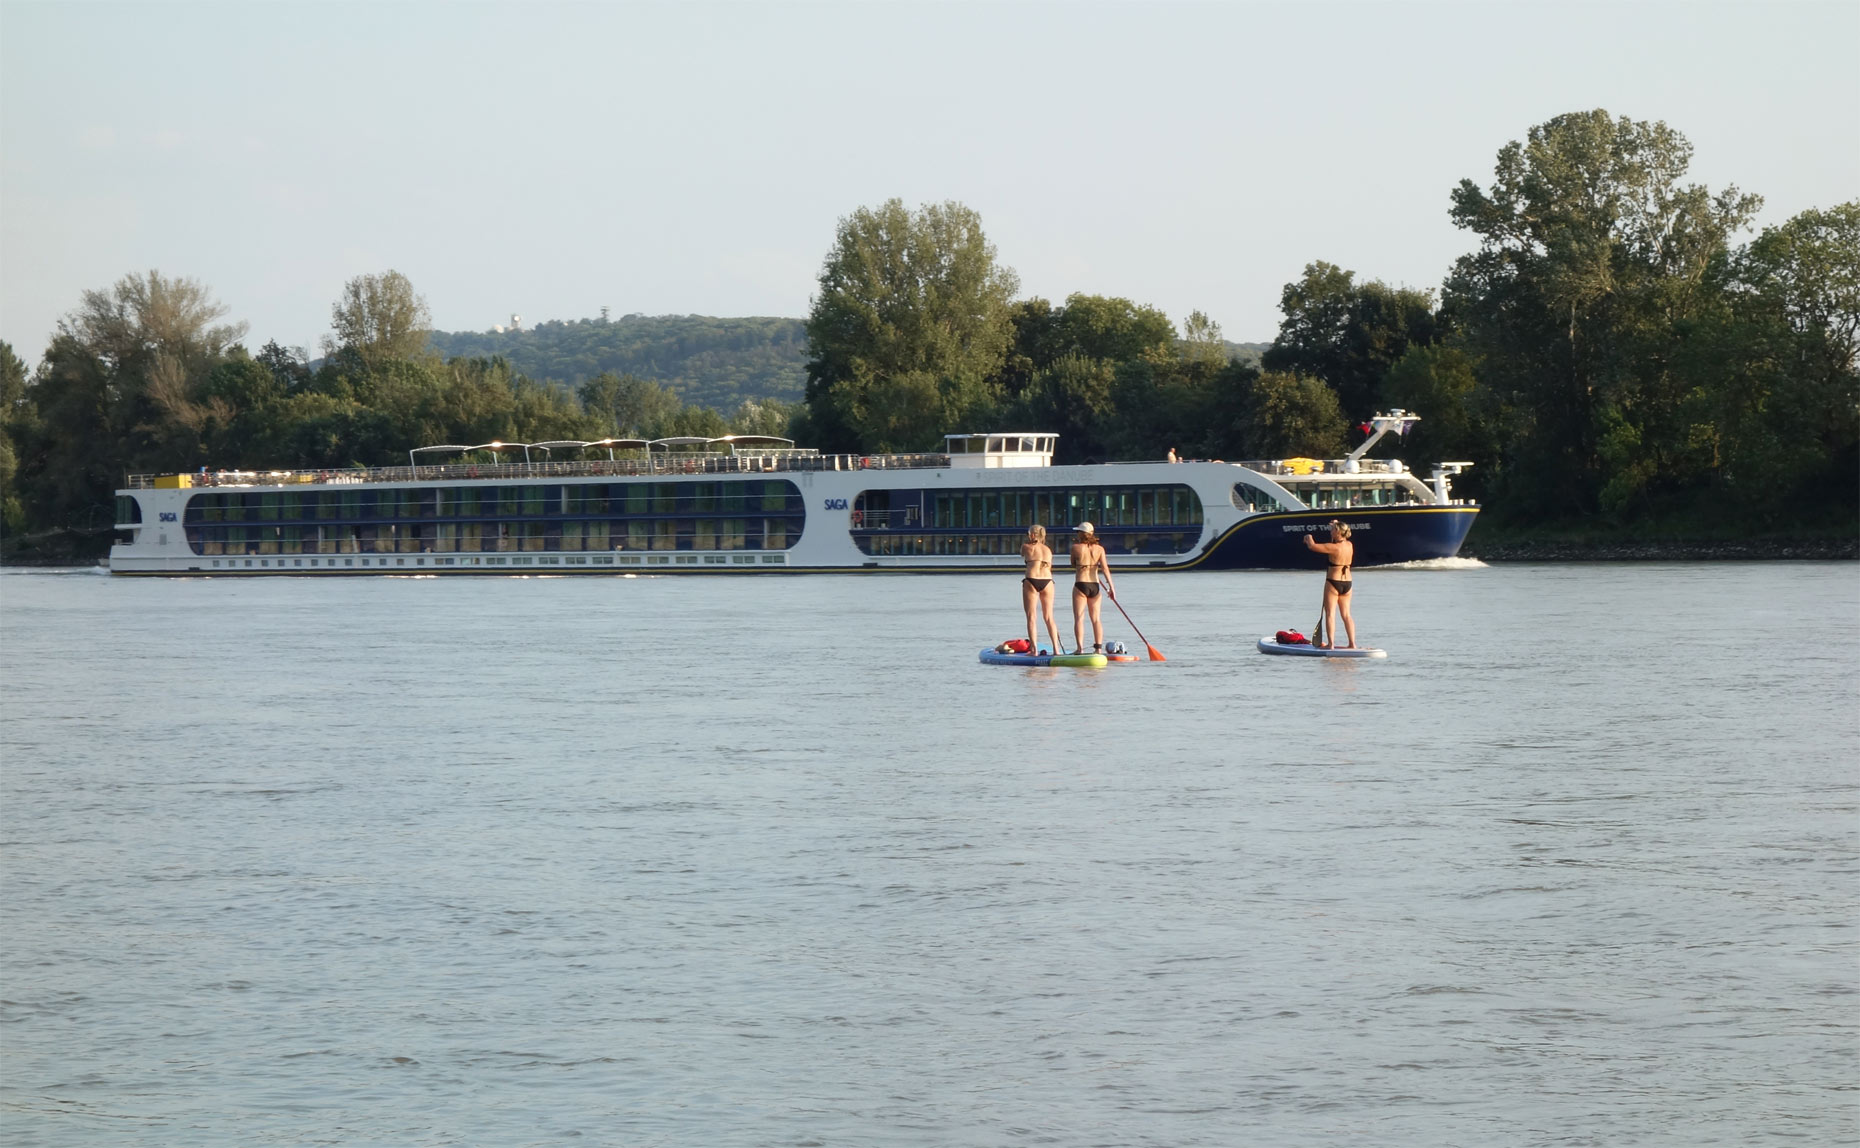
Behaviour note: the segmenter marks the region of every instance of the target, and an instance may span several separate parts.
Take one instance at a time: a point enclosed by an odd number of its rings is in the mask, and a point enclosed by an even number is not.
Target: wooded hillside
[[[723,318],[693,315],[648,316],[632,314],[616,319],[552,320],[519,330],[480,332],[432,332],[430,341],[443,358],[504,358],[517,373],[539,381],[557,381],[576,387],[603,372],[655,380],[685,403],[728,412],[750,399],[800,400],[805,384],[806,333],[801,319],[761,317]]]

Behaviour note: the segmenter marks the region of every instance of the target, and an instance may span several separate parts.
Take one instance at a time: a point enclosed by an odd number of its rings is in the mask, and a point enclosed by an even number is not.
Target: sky
[[[1449,222],[1449,192],[1463,178],[1489,185],[1497,150],[1559,113],[1592,109],[1670,124],[1695,145],[1691,178],[1717,191],[1730,183],[1766,197],[1759,226],[1860,197],[1860,3],[1627,0],[1595,5],[1501,0],[1265,3],[110,3],[0,1],[0,336],[31,364],[84,293],[149,268],[203,282],[249,332],[247,342],[317,348],[345,280],[394,268],[412,280],[442,331],[626,313],[805,316],[838,221],[863,205],[957,201],[973,208],[1024,296],[1119,295],[1182,318],[1201,309],[1234,341],[1268,341],[1277,330],[1280,289],[1318,259],[1394,284],[1434,289],[1474,240]]]

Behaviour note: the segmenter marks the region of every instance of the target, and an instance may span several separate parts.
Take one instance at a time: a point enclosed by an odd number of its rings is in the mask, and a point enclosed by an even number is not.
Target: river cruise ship
[[[941,454],[829,455],[768,437],[435,446],[410,452],[407,466],[319,470],[133,475],[119,492],[110,570],[127,576],[300,575],[725,574],[815,572],[997,572],[1015,568],[1027,525],[1045,524],[1051,546],[1063,555],[1073,527],[1091,521],[1115,570],[1308,569],[1323,564],[1301,541],[1334,518],[1350,523],[1359,567],[1454,556],[1477,514],[1477,505],[1451,497],[1450,479],[1470,463],[1439,463],[1424,481],[1399,461],[1365,457],[1388,431],[1405,431],[1417,416],[1397,411],[1373,419],[1371,437],[1343,460],[1161,461],[1054,466],[1055,434],[1038,432],[947,435]],[[475,455],[500,462],[425,461]]]

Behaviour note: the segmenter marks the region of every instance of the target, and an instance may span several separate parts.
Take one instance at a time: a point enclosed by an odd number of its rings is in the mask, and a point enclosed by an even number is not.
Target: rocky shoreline
[[[1495,562],[1698,561],[1801,560],[1860,560],[1860,538],[1694,542],[1674,541],[1610,542],[1585,543],[1547,540],[1486,543],[1467,542],[1460,551],[1460,556]]]

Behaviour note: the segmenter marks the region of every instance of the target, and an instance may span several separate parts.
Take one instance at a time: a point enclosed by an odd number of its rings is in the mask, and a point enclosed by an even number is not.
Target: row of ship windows
[[[1186,485],[1062,490],[987,490],[936,494],[932,524],[938,528],[1021,527],[1038,524],[1050,527],[1070,527],[1088,521],[1098,526],[1141,526],[1201,525],[1204,511],[1196,493]]]
[[[875,532],[855,535],[855,542],[862,552],[876,556],[986,555],[1018,555],[1025,538],[1024,533],[994,533],[960,534]],[[1200,531],[1111,531],[1098,534],[1108,555],[1179,554],[1190,551],[1200,538]],[[1047,541],[1063,553],[1063,540],[1055,541],[1050,535]]]
[[[784,565],[787,557],[783,554],[699,555],[595,555],[548,557],[510,556],[475,557],[361,558],[276,558],[214,559],[209,569],[317,569],[362,568],[371,569],[445,567],[480,567],[565,566],[598,567],[674,565]]]
[[[797,486],[785,480],[752,481],[413,488],[409,489],[208,493],[190,497],[185,510],[185,522],[230,522],[564,516],[615,514],[654,514],[774,512],[800,513],[803,508]]]
[[[398,524],[319,526],[187,526],[187,541],[196,554],[269,554],[578,552],[594,550],[681,551],[786,550],[800,540],[789,519],[699,519],[553,522]]]
[[[218,493],[193,496],[183,513],[185,523],[238,522],[414,520],[432,518],[581,516],[614,513],[659,515],[761,513],[803,514],[802,497],[791,482],[758,482],[454,488],[396,491]],[[1201,525],[1203,512],[1198,496],[1186,486],[1093,490],[992,490],[934,494],[929,526],[950,529],[1040,524],[1061,529],[1087,520],[1099,525]],[[921,529],[926,525],[919,492],[866,491],[853,500],[852,527],[871,530]],[[1415,500],[1406,490],[1340,487],[1311,490],[1301,495],[1312,509],[1409,504]],[[1256,513],[1290,510],[1268,493],[1243,483],[1234,485],[1231,498],[1236,508]],[[116,523],[133,526],[143,521],[139,502],[131,496],[118,496]]]

